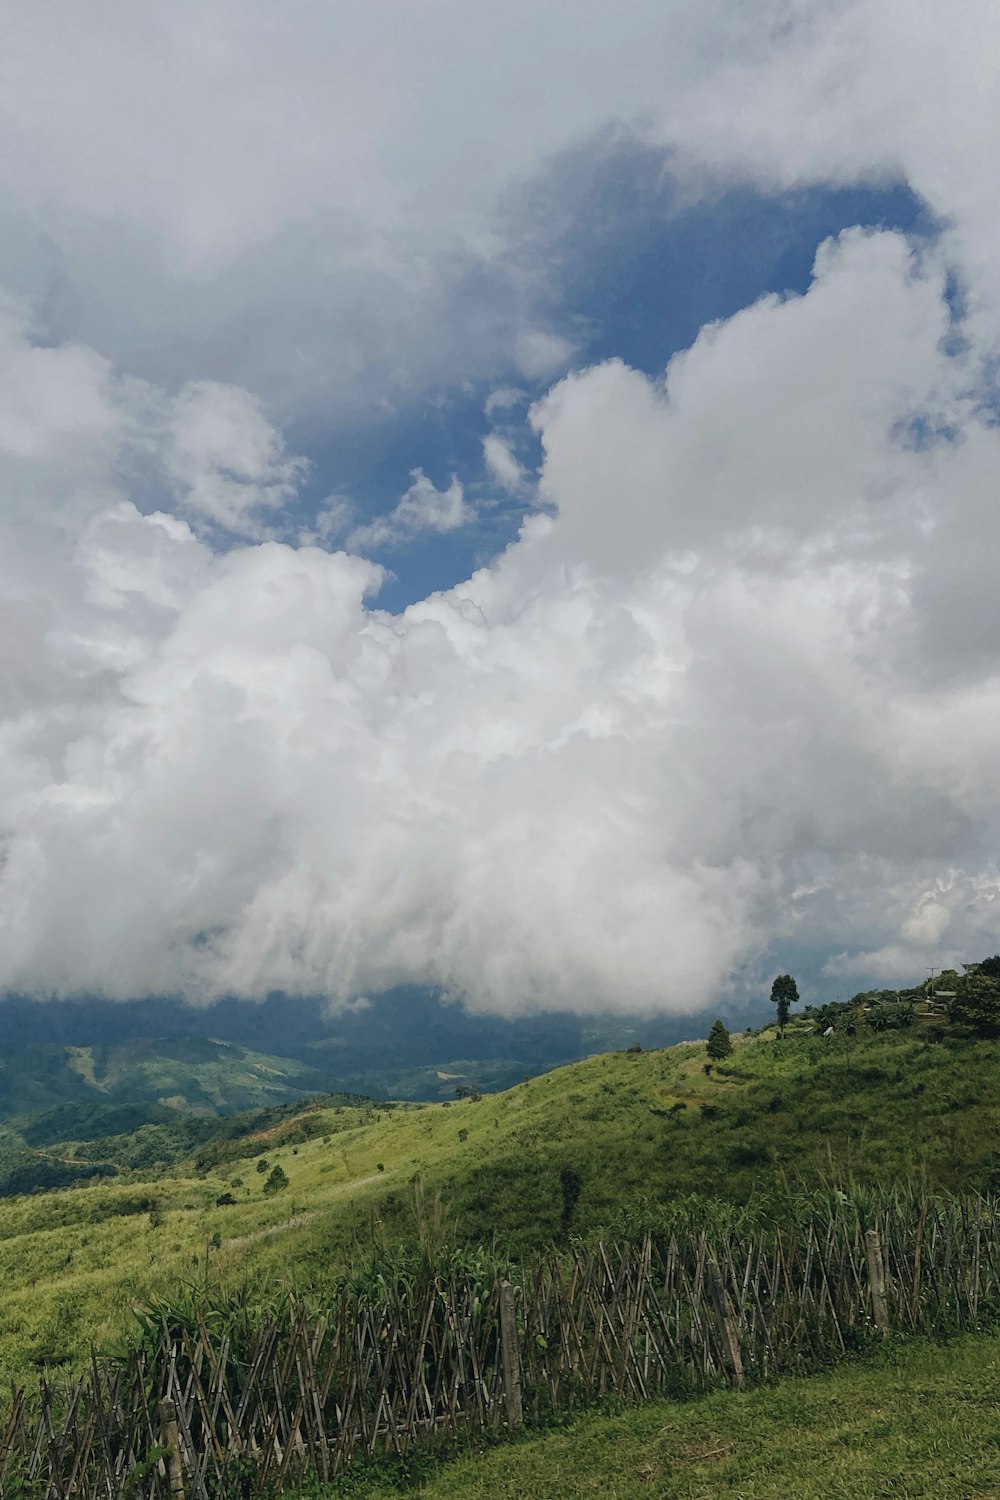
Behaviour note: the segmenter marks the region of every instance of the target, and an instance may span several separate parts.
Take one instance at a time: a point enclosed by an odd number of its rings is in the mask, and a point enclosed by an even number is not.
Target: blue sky
[[[522,206],[521,257],[546,284],[542,312],[549,326],[575,345],[574,367],[617,358],[656,378],[675,354],[692,344],[703,325],[728,317],[767,294],[804,294],[810,283],[816,251],[824,240],[852,226],[896,229],[916,239],[932,239],[938,229],[926,207],[905,184],[832,190],[819,187],[776,194],[735,187],[693,204],[684,203],[661,152],[624,146],[596,157],[583,150],[555,166]],[[441,489],[456,474],[472,494],[489,494],[493,505],[479,523],[450,536],[432,535],[374,554],[393,574],[379,594],[380,605],[394,611],[461,580],[515,538],[525,504],[498,494],[483,471],[481,439],[493,428],[483,409],[491,389],[508,384],[525,393],[512,415],[516,421],[552,381],[528,379],[512,368],[492,372],[491,380],[423,392],[418,402],[380,420],[359,420],[327,437],[309,428],[298,445],[314,467],[301,496],[305,515],[331,493],[351,497],[364,519],[387,509],[387,498],[403,494],[417,466]],[[538,467],[539,445],[522,421],[517,422],[518,454],[526,468]]]

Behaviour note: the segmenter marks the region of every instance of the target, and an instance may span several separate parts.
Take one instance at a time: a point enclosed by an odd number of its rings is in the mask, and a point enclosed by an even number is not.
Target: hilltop
[[[780,1043],[772,1030],[738,1039],[732,1056],[709,1070],[703,1043],[599,1055],[488,1096],[420,1106],[328,1101],[246,1133],[207,1142],[186,1161],[155,1171],[131,1168],[112,1180],[0,1202],[0,1337],[8,1360],[20,1367],[79,1361],[91,1338],[106,1342],[127,1332],[131,1305],[155,1293],[176,1295],[186,1281],[215,1289],[290,1286],[314,1291],[394,1246],[520,1255],[566,1236],[629,1238],[669,1222],[671,1215],[705,1212],[760,1213],[794,1193],[891,1187],[919,1175],[930,1187],[968,1191],[1000,1182],[998,1067],[1000,1046],[927,1028],[823,1037],[802,1023]],[[70,1156],[84,1148],[66,1141],[49,1149]]]

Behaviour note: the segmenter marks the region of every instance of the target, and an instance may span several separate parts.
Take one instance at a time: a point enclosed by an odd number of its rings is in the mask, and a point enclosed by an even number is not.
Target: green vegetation
[[[779,1036],[783,1036],[789,1021],[791,1006],[798,1002],[799,996],[796,982],[790,974],[778,975],[773,982],[770,999],[776,1006],[776,1011]]]
[[[306,1111],[300,1101],[230,1116],[186,1115],[165,1108],[156,1112],[160,1117],[156,1123],[145,1123],[127,1133],[70,1138],[55,1132],[79,1122],[83,1113],[92,1131],[102,1116],[91,1106],[62,1106],[27,1121],[18,1132],[12,1123],[0,1132],[0,1198],[42,1192],[100,1178],[159,1171],[193,1157],[196,1170],[203,1171],[246,1154],[245,1137],[262,1135],[293,1145],[327,1129],[318,1112],[323,1108],[339,1105],[367,1106],[371,1101],[350,1095],[311,1096]],[[125,1110],[113,1105],[107,1111],[118,1124]],[[137,1107],[138,1115],[154,1113]]]
[[[263,1188],[264,1197],[272,1197],[287,1188],[289,1184],[289,1179],[281,1165],[277,1164],[273,1168],[268,1176]]]
[[[1000,978],[989,972],[985,972],[981,964],[957,979],[955,996],[949,1009],[952,1019],[968,1027],[977,1035],[991,1037],[1000,1033]],[[988,965],[996,960],[987,960]]]
[[[763,1215],[796,1193],[899,1183],[917,1176],[933,1188],[972,1190],[1000,1185],[1000,1046],[924,1022],[905,1029],[816,1036],[814,1020],[795,1018],[781,1043],[772,1032],[734,1039],[734,1054],[704,1074],[704,1043],[599,1056],[518,1085],[505,1094],[420,1107],[332,1104],[285,1117],[251,1135],[205,1143],[186,1167],[123,1170],[116,1179],[0,1202],[0,1344],[11,1369],[73,1364],[85,1356],[89,1342],[121,1339],[132,1324],[131,1307],[153,1293],[174,1296],[185,1282],[256,1296],[291,1286],[307,1294],[382,1257],[426,1244],[465,1255],[524,1254],[566,1236],[630,1238],[685,1216]],[[278,1165],[288,1180],[283,1192],[266,1194],[268,1175]]]
[[[0,1001],[0,1023],[8,1072],[0,1065],[0,1122],[12,1112],[5,1088],[12,1084],[18,1110],[50,1107],[64,1097],[67,1080],[73,1098],[93,1103],[107,1102],[98,1088],[109,1079],[101,1061],[110,1055],[152,1059],[167,1038],[166,1057],[173,1042],[214,1045],[234,1043],[233,1058],[242,1050],[279,1059],[275,1088],[290,1060],[314,1076],[313,1089],[403,1100],[451,1099],[456,1083],[491,1092],[508,1088],[524,1078],[592,1053],[640,1044],[659,1048],[698,1032],[697,1019],[670,1014],[650,1017],[594,1016],[584,1019],[564,1013],[511,1018],[474,1014],[426,989],[403,986],[331,1017],[320,999],[275,995],[254,1004],[224,998],[205,1010],[160,997],[140,1001],[36,1000],[6,995]],[[94,1057],[92,1080],[84,1058],[79,1076],[67,1079],[65,1056],[69,1049]],[[176,1087],[157,1091],[198,1101],[199,1091],[178,1078]],[[264,1099],[227,1099],[227,1109],[248,1108]],[[80,1129],[61,1130],[58,1139],[83,1138]],[[121,1102],[142,1103],[150,1096],[136,1093]],[[180,1059],[167,1057],[168,1070],[186,1065]],[[132,1126],[109,1125],[107,1131],[120,1132]],[[33,1078],[43,1087],[26,1088]]]
[[[89,1046],[40,1045],[4,1053],[0,1063],[0,1120],[15,1120],[31,1116],[36,1145],[67,1138],[84,1139],[131,1131],[148,1122],[180,1113],[206,1114],[229,1113],[305,1096],[328,1088],[328,1075],[298,1060],[257,1053],[231,1043],[191,1035],[183,1038],[141,1039]]]
[[[711,1027],[706,1045],[707,1055],[714,1060],[721,1061],[732,1054],[732,1043],[730,1033],[721,1020],[717,1019]]]
[[[638,1410],[581,1417],[560,1430],[427,1469],[418,1492],[429,1500],[584,1500],[600,1493],[609,1500],[710,1500],[727,1494],[747,1500],[869,1500],[893,1494],[911,1500],[996,1500],[1000,1459],[1000,1337],[968,1337],[943,1346],[918,1341],[884,1348],[872,1359],[809,1378],[790,1379],[745,1393],[723,1392],[686,1404],[659,1402]],[[347,1494],[381,1500],[400,1493],[392,1484],[352,1477],[345,1485],[311,1491],[313,1495]]]

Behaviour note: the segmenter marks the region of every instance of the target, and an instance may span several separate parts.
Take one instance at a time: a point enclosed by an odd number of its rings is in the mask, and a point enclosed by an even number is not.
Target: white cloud
[[[427,533],[441,535],[456,531],[476,519],[476,508],[465,500],[463,486],[454,475],[446,490],[438,490],[419,468],[411,473],[412,483],[392,511],[366,525],[354,529],[347,538],[347,545],[351,550],[364,552],[383,547],[399,546]]]
[[[843,0],[787,5],[784,0],[641,0],[614,11],[600,0],[579,0],[571,18],[555,0],[518,0],[492,12],[399,1],[346,0],[335,8],[288,0],[279,25],[263,0],[205,5],[135,0],[127,14],[109,0],[79,10],[47,0],[29,6],[6,0],[0,76],[0,129],[10,148],[0,155],[0,282],[37,300],[52,340],[79,339],[132,371],[176,385],[192,378],[237,381],[293,413],[342,414],[449,379],[522,370],[533,379],[558,373],[573,353],[565,329],[548,329],[539,300],[548,268],[525,271],[512,190],[544,170],[557,154],[612,127],[659,146],[691,197],[734,179],[774,187],[902,176],[949,225],[949,250],[972,289],[977,315],[996,321],[998,208],[982,174],[1000,146],[994,87],[1000,49],[995,13],[984,0],[945,10],[924,0]]]
[[[260,403],[243,389],[212,382],[188,382],[168,408],[169,438],[166,467],[181,509],[236,533],[255,532],[261,511],[278,510],[295,495],[306,468],[303,460],[285,455],[282,436],[266,417]]]
[[[516,337],[514,349],[515,366],[521,375],[529,379],[542,379],[551,378],[569,365],[575,352],[572,342],[559,335],[540,329],[522,330]]]
[[[484,405],[484,414],[491,420],[495,419],[499,414],[508,412],[520,405],[525,404],[530,400],[528,392],[518,387],[499,387],[491,392]]]
[[[121,994],[321,991],[340,1001],[401,981],[436,983],[498,1012],[528,1007],[690,1009],[754,973],[772,943],[827,955],[836,974],[910,978],[934,962],[994,948],[1000,825],[998,595],[1000,429],[991,418],[998,321],[995,79],[1000,31],[984,5],[947,14],[926,4],[641,4],[612,12],[587,1],[567,32],[564,8],[345,7],[181,6],[10,7],[0,74],[6,130],[20,145],[2,158],[3,280],[38,297],[39,339],[14,299],[0,312],[0,988]],[[534,316],[532,279],[508,261],[502,193],[561,149],[617,118],[662,144],[694,194],[720,179],[781,185],[903,174],[949,224],[936,250],[917,252],[898,235],[851,232],[822,248],[807,296],[765,299],[710,328],[656,380],[614,360],[563,377],[533,409],[543,504],[502,558],[394,618],[376,607],[381,570],[359,556],[325,550],[351,521],[336,500],[297,549],[268,538],[268,515],[285,521],[303,474],[261,392],[335,420],[359,393],[386,403],[442,374],[562,371],[573,351]],[[419,469],[396,507],[349,536],[353,550],[450,533],[476,517],[457,478],[440,491]],[[487,437],[483,457],[500,483],[523,483],[510,430]],[[948,290],[957,272],[969,310],[956,330]],[[517,405],[495,392],[490,417]]]
[[[975,401],[976,352],[945,353],[942,269],[893,235],[848,235],[823,250],[807,297],[761,303],[704,334],[659,383],[612,363],[566,378],[534,411],[551,514],[534,516],[501,560],[394,618],[367,604],[382,574],[361,558],[263,541],[213,555],[180,518],[137,510],[115,481],[141,414],[167,398],[118,386],[104,364],[75,350],[45,351],[78,380],[74,422],[66,402],[31,419],[73,434],[75,461],[91,478],[91,512],[56,531],[29,590],[20,569],[2,573],[23,660],[32,664],[3,717],[1,983],[17,989],[258,994],[275,987],[349,997],[404,980],[440,984],[483,1008],[684,1008],[709,1002],[777,940],[828,953],[852,944],[838,972],[921,971],[933,954],[991,947],[1000,789],[995,753],[1000,667],[960,608],[992,597],[992,578],[960,574],[958,554],[994,554],[1000,522],[993,502],[1000,438]],[[195,452],[238,456],[250,507],[279,447],[259,440],[261,412],[231,393],[222,440],[192,445],[183,423],[147,461],[147,484]],[[401,532],[459,524],[466,503],[456,483],[440,492],[420,473],[389,519]],[[946,675],[928,669],[921,643],[931,620],[950,620]],[[917,444],[905,436],[914,413],[946,420],[962,439]],[[56,517],[65,470],[43,471]]]
[[[487,435],[482,442],[484,461],[488,471],[496,482],[503,488],[515,493],[521,489],[525,481],[524,469],[516,457],[510,442],[498,433],[494,432]]]

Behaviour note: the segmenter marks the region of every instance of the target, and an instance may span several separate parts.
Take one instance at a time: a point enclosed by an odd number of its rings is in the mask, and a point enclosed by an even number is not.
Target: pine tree
[[[785,974],[777,976],[773,983],[770,999],[777,1006],[777,1020],[779,1031],[779,1036],[783,1036],[785,1027],[789,1021],[790,1006],[798,1001],[799,997],[796,982],[792,976]]]
[[[730,1033],[721,1020],[717,1019],[711,1027],[706,1045],[706,1049],[709,1057],[715,1060],[720,1060],[729,1056],[732,1051],[732,1045]]]

